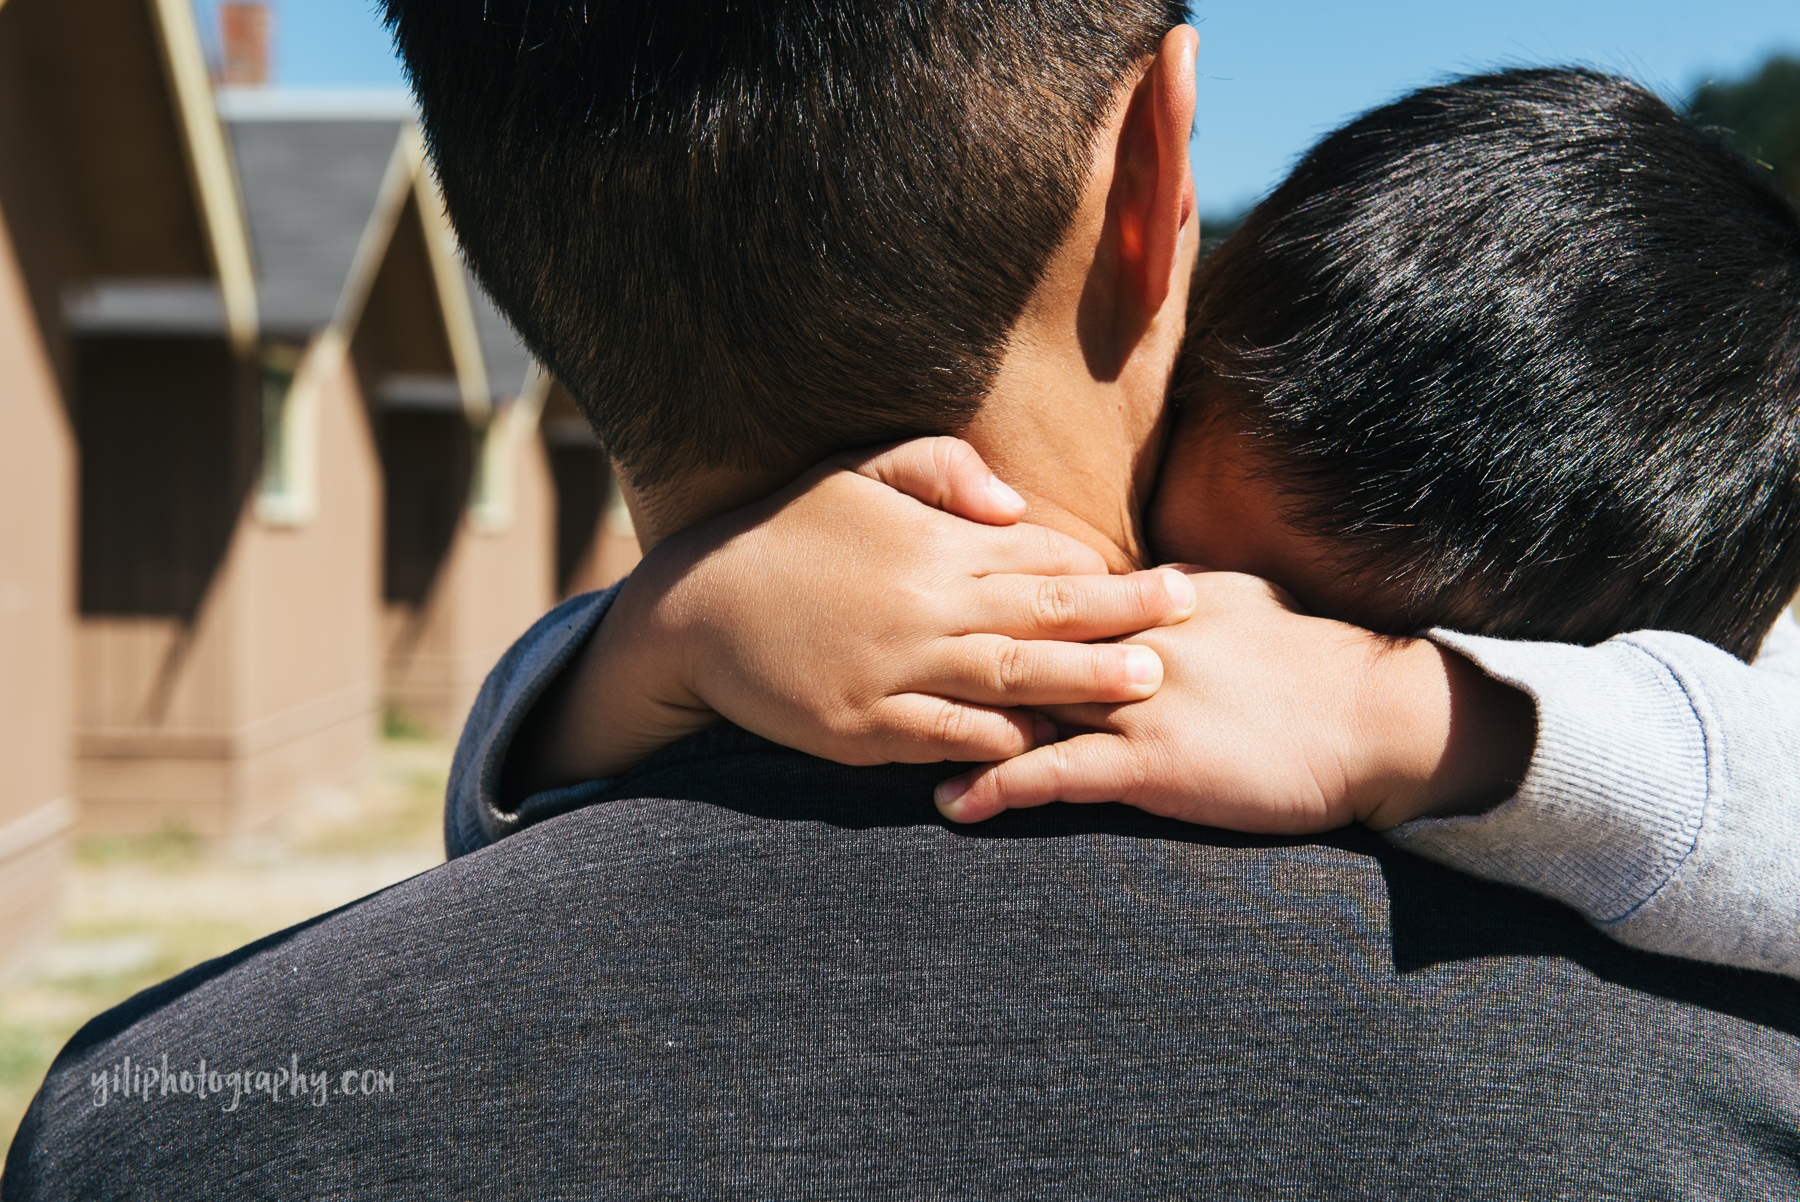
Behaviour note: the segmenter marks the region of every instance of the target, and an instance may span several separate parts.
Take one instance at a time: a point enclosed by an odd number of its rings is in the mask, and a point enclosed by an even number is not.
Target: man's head
[[[797,471],[829,452],[904,436],[961,431],[995,379],[1009,336],[1082,202],[1096,137],[1127,86],[1184,16],[1181,0],[931,0],[387,0],[387,11],[414,82],[447,203],[476,271],[540,357],[580,401],[614,461],[649,505],[705,469]]]
[[[1800,582],[1800,218],[1763,170],[1632,83],[1581,70],[1511,71],[1419,91],[1328,136],[1197,272],[1178,390],[1179,424],[1152,521],[1163,551],[1277,578],[1316,611],[1399,632],[1435,624],[1480,633],[1586,643],[1647,626],[1690,632],[1748,657]]]

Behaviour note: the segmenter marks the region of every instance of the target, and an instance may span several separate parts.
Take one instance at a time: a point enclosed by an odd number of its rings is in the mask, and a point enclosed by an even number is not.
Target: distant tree
[[[1203,259],[1225,241],[1241,225],[1249,210],[1245,208],[1236,212],[1218,213],[1201,213],[1199,223],[1201,238],[1199,254]]]
[[[1800,59],[1777,55],[1750,78],[1703,85],[1689,101],[1689,113],[1701,123],[1729,130],[1746,152],[1772,167],[1789,194],[1800,200]]]
[[[1200,228],[1204,239],[1223,239],[1229,237],[1242,223],[1248,212],[1247,208],[1235,212],[1221,213],[1201,213],[1200,218]]]

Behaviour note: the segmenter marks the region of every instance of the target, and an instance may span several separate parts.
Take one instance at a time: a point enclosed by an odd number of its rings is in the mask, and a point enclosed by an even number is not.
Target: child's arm
[[[976,821],[1005,807],[1113,798],[1186,820],[1262,830],[1311,831],[1356,817],[1402,846],[1453,867],[1562,900],[1617,940],[1646,950],[1800,977],[1800,634],[1784,616],[1755,667],[1687,635],[1642,631],[1593,647],[1494,640],[1442,632],[1397,644],[1393,660],[1339,680],[1336,716],[1308,673],[1309,641],[1271,590],[1248,577],[1197,575],[1201,607],[1190,622],[1137,637],[1159,651],[1168,675],[1156,697],[1137,705],[1052,711],[1089,732],[945,783],[939,803],[950,817]],[[1463,789],[1465,816],[1418,818],[1440,810],[1445,792],[1418,786],[1426,760],[1381,781],[1367,758],[1386,713],[1414,727],[1422,753],[1441,735],[1442,769],[1478,782],[1486,774],[1496,806],[1472,804],[1480,792]],[[1479,668],[1517,691],[1493,713],[1441,691],[1429,671],[1432,650],[1443,659],[1447,680]],[[1517,726],[1519,703],[1535,711],[1536,738],[1519,751],[1484,737],[1461,749],[1457,737]],[[1319,732],[1300,756],[1279,751],[1290,730]],[[1309,640],[1315,646],[1350,637],[1321,622]],[[1411,699],[1398,659],[1417,662]],[[1435,718],[1431,700],[1448,696],[1450,708]]]
[[[568,678],[564,703],[548,707],[521,784],[527,789],[618,774],[660,748],[721,718],[786,746],[847,764],[1002,759],[1035,747],[1044,724],[1025,708],[1082,700],[1130,701],[1152,695],[1163,673],[1155,654],[1142,646],[1092,642],[1186,618],[1195,594],[1181,572],[1165,569],[1113,576],[1098,553],[1060,532],[1017,522],[1025,503],[997,481],[968,444],[949,438],[916,440],[873,455],[840,457],[758,504],[688,528],[656,545],[634,572]]]
[[[1048,803],[1121,801],[1161,816],[1234,830],[1289,834],[1319,833],[1359,821],[1381,829],[1426,813],[1486,811],[1511,793],[1532,759],[1534,718],[1530,698],[1427,639],[1389,639],[1338,621],[1301,615],[1280,588],[1255,577],[1227,572],[1195,572],[1197,609],[1189,621],[1132,636],[1157,651],[1166,671],[1157,695],[1140,703],[1045,707],[1070,737],[941,783],[938,806],[953,821],[978,822],[1004,810]]]
[[[1292,613],[1268,586],[1243,576],[1197,575],[1205,616],[1132,639],[1161,651],[1169,679],[1150,702],[1063,714],[1100,730],[978,772],[971,789],[942,807],[959,819],[1049,800],[1121,800],[1188,819],[1255,829],[1318,830],[1360,817],[1422,855],[1567,902],[1620,940],[1656,951],[1800,975],[1800,798],[1800,676],[1775,670],[1791,629],[1774,638],[1756,669],[1687,637],[1652,633],[1585,648],[1436,635],[1437,641],[1382,639],[1355,628]],[[648,649],[630,621],[599,622],[617,591],[568,602],[518,643],[489,678],[459,745],[446,818],[451,855],[471,850],[535,818],[576,806],[603,781],[537,792],[555,779],[503,791],[501,776],[541,763],[542,731],[560,722],[602,743],[622,729],[597,720],[577,698],[609,680],[594,629],[617,631],[612,647]],[[804,726],[806,704],[857,702],[840,681],[863,664],[861,613],[821,628],[835,649],[801,638],[781,647],[789,662],[811,666],[798,683],[830,685],[788,715]],[[674,706],[674,721],[633,746],[636,757],[713,718]],[[929,471],[893,481],[959,509],[976,486],[932,485]],[[826,556],[786,584],[795,596],[846,565]],[[938,670],[958,663],[941,629],[907,646],[939,645]],[[871,732],[841,725],[835,750],[847,759]],[[1481,812],[1476,818],[1407,821],[1446,807]],[[934,533],[930,555],[945,554],[957,537],[954,523]],[[952,694],[957,684],[914,672],[914,687]],[[763,623],[780,630],[795,609],[786,605]],[[918,758],[956,758],[931,747],[915,741]],[[895,526],[869,533],[877,541],[906,534]],[[768,528],[805,543],[803,528]],[[1010,726],[1025,747],[1037,734]]]
[[[827,464],[765,502],[699,525],[660,543],[622,587],[567,602],[532,628],[490,674],[467,722],[452,772],[445,836],[452,856],[479,847],[531,820],[578,805],[596,780],[622,773],[653,752],[724,717],[753,732],[808,752],[848,763],[978,761],[1014,755],[1037,744],[1047,724],[1024,708],[1078,700],[1132,700],[1153,694],[1163,671],[1153,652],[1138,646],[1089,643],[1186,617],[1195,599],[1184,575],[1171,569],[1110,576],[1100,556],[1071,537],[1017,522],[1025,507],[960,440],[927,439]]]
[[[1800,629],[1784,613],[1753,667],[1698,639],[1666,632],[1638,632],[1592,648],[1499,641],[1439,632],[1432,636],[1535,697],[1540,732],[1530,771],[1516,796],[1480,817],[1416,821],[1389,832],[1394,842],[1452,866],[1533,889],[1569,903],[1615,939],[1646,950],[1800,977]]]

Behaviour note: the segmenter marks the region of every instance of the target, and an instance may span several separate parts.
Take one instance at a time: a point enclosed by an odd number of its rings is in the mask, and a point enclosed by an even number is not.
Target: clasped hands
[[[1099,554],[1071,537],[1020,521],[1027,506],[960,440],[939,437],[833,459],[763,502],[695,526],[657,544],[625,585],[599,630],[547,703],[531,739],[527,790],[622,772],[664,745],[723,718],[781,744],[842,763],[985,762],[937,787],[936,802],[947,818],[963,823],[1046,802],[1120,801],[1169,818],[1244,831],[1302,835],[1360,821],[1380,829],[1429,813],[1476,810],[1506,797],[1522,774],[1534,733],[1530,701],[1427,639],[1395,639],[1302,613],[1280,588],[1256,577],[1182,567],[1109,575]]]

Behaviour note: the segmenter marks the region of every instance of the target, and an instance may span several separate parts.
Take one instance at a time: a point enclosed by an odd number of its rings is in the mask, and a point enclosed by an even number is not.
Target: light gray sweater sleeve
[[[1800,627],[1784,613],[1753,667],[1694,637],[1643,631],[1591,647],[1506,641],[1433,630],[1431,638],[1465,655],[1491,675],[1532,695],[1538,714],[1538,740],[1527,776],[1514,797],[1482,815],[1412,822],[1387,833],[1392,842],[1451,867],[1547,895],[1574,907],[1602,930],[1625,944],[1654,952],[1800,977]]]

